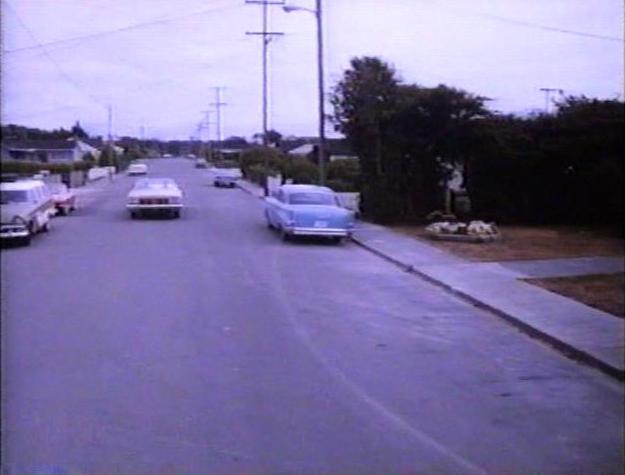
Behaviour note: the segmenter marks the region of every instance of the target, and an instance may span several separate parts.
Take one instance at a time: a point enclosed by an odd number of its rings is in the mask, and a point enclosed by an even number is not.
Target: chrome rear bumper
[[[351,236],[352,231],[348,229],[340,228],[327,228],[305,227],[293,227],[284,229],[289,234],[297,236],[317,236],[340,237],[346,237]]]

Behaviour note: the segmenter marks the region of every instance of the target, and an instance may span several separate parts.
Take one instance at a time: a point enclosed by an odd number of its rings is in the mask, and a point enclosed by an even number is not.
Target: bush
[[[284,173],[285,179],[291,179],[294,183],[303,184],[317,184],[319,181],[319,174],[317,166],[306,159],[289,159],[289,161],[286,165],[285,174]]]
[[[4,160],[0,162],[0,169],[2,173],[14,173],[22,175],[30,175],[35,174],[43,170],[48,170],[54,174],[66,174],[76,170],[87,170],[93,166],[90,162],[84,161],[69,163],[55,163],[33,162],[17,160]]]
[[[246,177],[251,181],[263,187],[266,180],[266,177],[270,174],[268,169],[267,169],[262,165],[256,164],[251,166],[247,169],[247,173]]]
[[[358,191],[353,184],[344,180],[340,179],[328,179],[326,182],[326,186],[327,186],[336,192],[356,192]]]
[[[361,174],[360,163],[358,159],[341,159],[329,163],[327,169],[327,175],[328,183],[332,182],[336,182],[336,186],[344,188],[346,189],[343,191],[359,191],[362,183]]]
[[[239,164],[244,176],[247,177],[251,168],[255,166],[261,166],[264,168],[266,163],[267,168],[275,173],[281,173],[285,175],[286,168],[289,160],[283,152],[272,148],[257,147],[253,149],[245,151],[241,155]]]

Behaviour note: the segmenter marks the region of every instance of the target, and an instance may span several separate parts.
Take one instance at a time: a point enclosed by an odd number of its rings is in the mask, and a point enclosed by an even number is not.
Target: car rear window
[[[302,192],[290,194],[288,200],[289,204],[302,205],[337,205],[337,202],[335,196],[329,193]]]

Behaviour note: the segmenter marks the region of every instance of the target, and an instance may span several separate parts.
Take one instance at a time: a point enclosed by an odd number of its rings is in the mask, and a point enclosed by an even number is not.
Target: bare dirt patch
[[[430,239],[426,234],[423,226],[396,226],[395,230],[426,241],[435,246],[471,261],[482,262],[508,261],[601,256],[624,256],[624,240],[613,236],[603,231],[577,227],[560,227],[498,226],[501,233],[501,239],[493,242],[480,243],[449,242]]]
[[[624,290],[625,282],[625,274],[594,275],[573,277],[538,279],[526,279],[525,281],[566,297],[571,298],[592,307],[614,315],[621,318],[625,318],[625,294]]]

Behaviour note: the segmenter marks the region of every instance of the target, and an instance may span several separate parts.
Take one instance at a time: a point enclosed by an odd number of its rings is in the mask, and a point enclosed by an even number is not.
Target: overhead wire
[[[7,50],[3,50],[3,54],[9,54],[27,51],[43,46],[48,47],[56,47],[69,44],[98,38],[134,30],[177,21],[197,16],[239,8],[244,5],[238,4],[225,5],[217,8],[204,9],[181,15],[156,19],[144,22],[137,23],[118,28],[70,38],[61,39],[35,45],[31,45]]]
[[[49,61],[54,65],[61,77],[88,98],[102,107],[106,108],[109,106],[87,91],[76,81],[69,75],[64,70],[60,65],[48,51],[44,45],[40,43],[38,39],[28,25],[23,21],[21,17],[17,12],[6,0],[1,0],[11,11],[15,17],[35,43],[37,48],[41,50]]]

